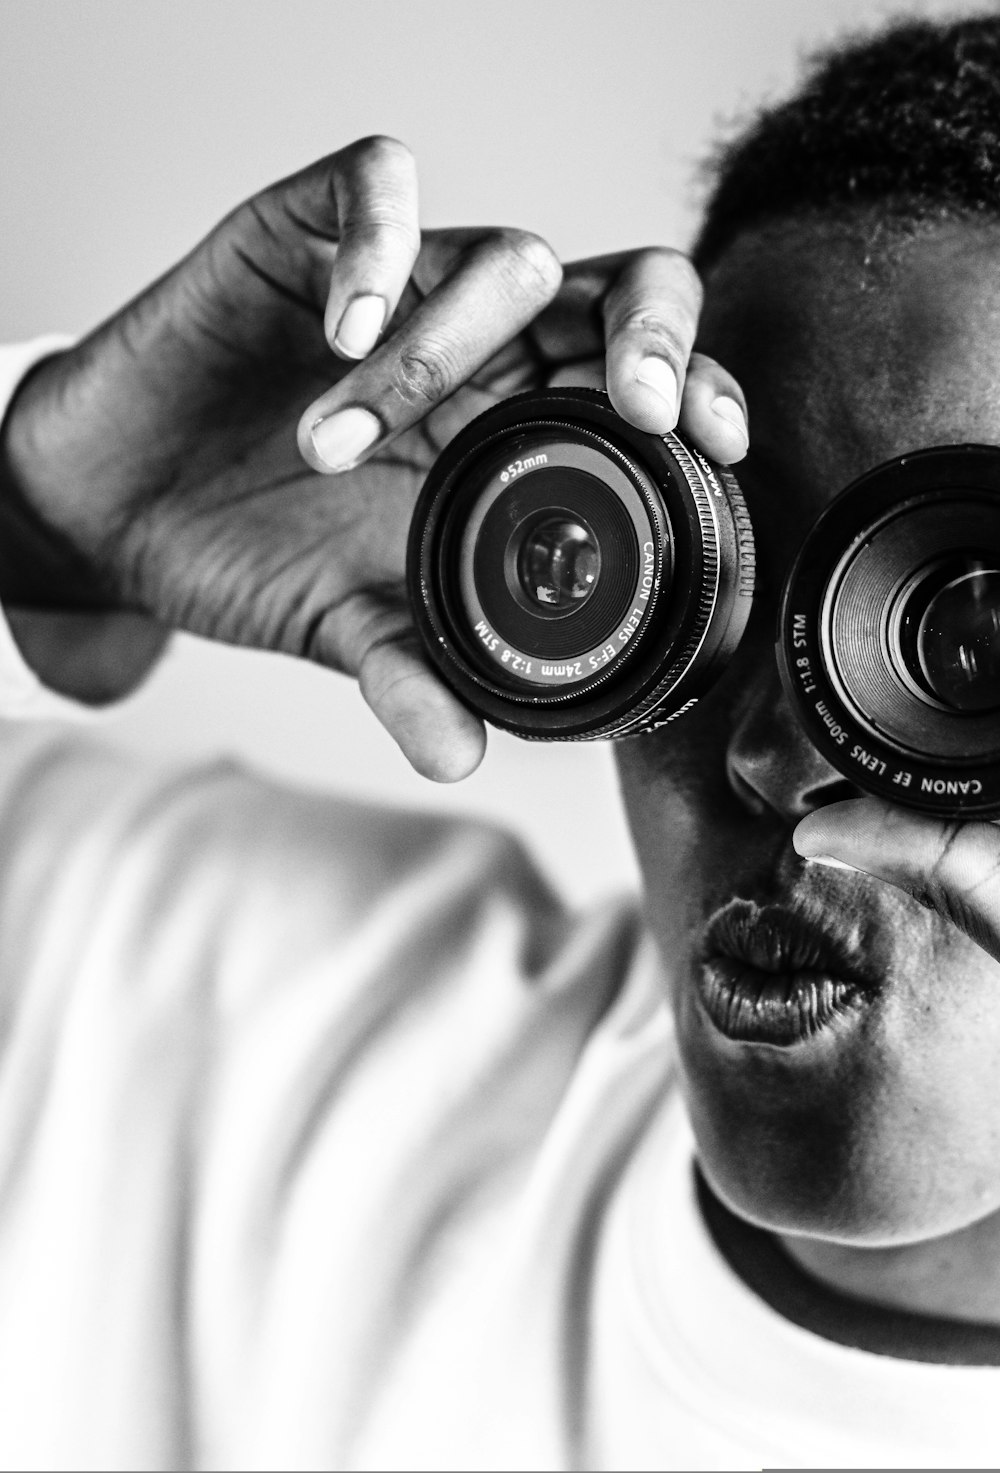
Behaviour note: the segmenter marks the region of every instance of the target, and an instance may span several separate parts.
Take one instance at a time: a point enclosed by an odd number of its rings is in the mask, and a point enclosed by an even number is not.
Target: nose
[[[816,750],[797,721],[782,690],[776,669],[769,679],[762,680],[751,695],[731,735],[726,752],[727,779],[733,791],[749,811],[759,816],[768,811],[793,824],[810,812],[829,803],[859,796],[859,789],[842,777]]]

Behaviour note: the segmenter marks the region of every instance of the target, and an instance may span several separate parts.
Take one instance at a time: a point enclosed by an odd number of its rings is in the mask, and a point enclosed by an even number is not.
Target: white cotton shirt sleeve
[[[51,720],[86,722],[98,719],[107,707],[69,698],[51,688],[27,660],[16,639],[5,611],[0,604],[0,720],[22,721]],[[48,334],[23,344],[0,346],[0,421],[4,416],[20,383],[28,372],[45,358],[71,347],[74,340],[65,335]],[[47,633],[45,644],[52,653],[45,663],[49,669],[74,657],[85,646],[89,650],[107,636],[111,625],[136,618],[133,614],[96,616],[81,613],[75,626],[77,634],[73,650],[60,657]],[[22,624],[33,619],[32,611],[21,610],[18,615]],[[38,621],[51,621],[50,611],[38,611]]]

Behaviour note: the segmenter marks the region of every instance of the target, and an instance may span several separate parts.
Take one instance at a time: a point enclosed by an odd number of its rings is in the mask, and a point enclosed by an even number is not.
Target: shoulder
[[[548,988],[614,989],[637,944],[638,924],[634,906],[614,902],[576,914],[556,895],[518,839],[489,823],[397,809],[289,787],[229,761],[192,765],[150,762],[88,738],[0,728],[0,917],[19,940],[48,929],[57,913],[62,932],[77,931],[82,946],[101,921],[121,964],[141,974],[162,954],[238,959],[244,986],[287,976],[297,967],[322,961],[342,972],[376,972],[389,954],[405,958],[409,991],[419,981],[473,971],[480,979],[504,977],[506,986],[536,995]]]

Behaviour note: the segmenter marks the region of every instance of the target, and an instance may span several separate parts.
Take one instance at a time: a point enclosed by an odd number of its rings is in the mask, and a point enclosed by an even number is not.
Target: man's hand
[[[962,930],[995,958],[1000,960],[1000,826],[984,821],[943,821],[872,798],[839,802],[819,809],[801,821],[793,834],[796,852],[815,861],[852,868],[897,886]]]
[[[441,685],[419,654],[406,603],[403,559],[413,502],[435,455],[463,424],[501,397],[572,375],[606,351],[608,391],[618,411],[639,427],[662,434],[678,423],[707,455],[731,463],[746,451],[745,408],[739,387],[716,363],[692,353],[701,289],[690,264],[674,251],[653,249],[561,267],[546,242],[524,231],[476,229],[418,232],[416,175],[410,152],[390,138],[361,140],[254,197],[236,210],[177,267],[73,350],[40,364],[15,397],[0,446],[1,508],[19,557],[6,563],[4,597],[13,603],[129,608],[206,637],[292,653],[355,676],[374,711],[419,771],[443,781],[467,775],[479,762],[485,741],[482,724]]]

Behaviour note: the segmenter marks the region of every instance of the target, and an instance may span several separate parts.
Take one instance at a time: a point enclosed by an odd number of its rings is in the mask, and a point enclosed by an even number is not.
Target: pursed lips
[[[802,1042],[868,1005],[878,992],[879,984],[865,969],[865,960],[856,945],[838,931],[835,917],[814,918],[788,906],[762,905],[736,898],[716,913],[707,924],[700,949],[698,977],[700,999],[714,1027],[727,1037],[741,1041],[786,1046]]]

